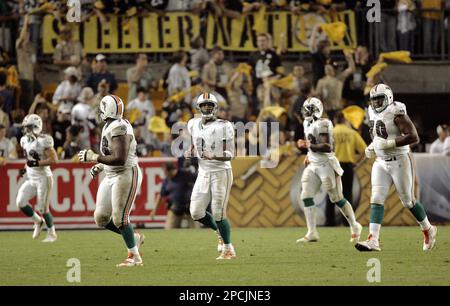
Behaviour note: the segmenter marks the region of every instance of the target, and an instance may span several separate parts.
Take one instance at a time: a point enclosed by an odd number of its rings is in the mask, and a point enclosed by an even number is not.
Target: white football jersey
[[[224,156],[223,143],[224,140],[232,143],[232,147],[234,148],[234,127],[229,121],[218,119],[205,125],[202,122],[202,118],[194,118],[189,120],[187,127],[193,141],[195,156],[197,156],[199,160],[199,172],[213,172],[227,169],[231,169],[231,161],[205,160],[201,157],[204,151],[212,152],[217,156]]]
[[[310,141],[311,144],[317,144],[318,139],[320,134],[328,134],[332,150],[334,150],[333,125],[329,119],[322,118],[314,121],[310,120],[311,121],[306,120],[303,122],[304,128],[305,138]],[[308,149],[308,153],[307,155],[310,162],[315,163],[320,163],[328,161],[334,157],[334,152],[326,153],[328,152],[314,152],[310,149]]]
[[[126,161],[123,166],[114,166],[104,165],[104,169],[107,176],[113,176],[121,172],[138,164],[138,159],[136,153],[136,148],[137,144],[134,135],[133,128],[127,120],[119,119],[107,124],[103,127],[100,145],[100,149],[102,156],[111,155],[112,138],[118,136],[131,135],[132,137]]]
[[[20,144],[26,153],[27,160],[44,160],[48,158],[44,155],[44,151],[54,146],[54,142],[52,136],[44,134],[40,134],[36,136],[32,135],[25,135],[20,139]],[[52,174],[50,166],[36,167],[30,167],[26,166],[27,174],[29,178],[34,179],[39,179],[45,177],[52,176]]]
[[[14,144],[11,140],[7,138],[2,138],[4,139],[0,140],[0,157],[5,158],[16,158],[18,157],[14,156],[15,149],[15,145]]]
[[[386,109],[380,113],[374,111],[370,105],[369,108],[369,116],[370,124],[373,128],[372,132],[372,136],[390,140],[402,135],[402,134],[397,126],[394,121],[394,118],[399,115],[406,115],[406,107],[403,103],[395,102],[389,105],[388,105]],[[406,154],[410,151],[409,144],[404,146],[396,147],[391,149],[383,150],[375,149],[375,152],[378,157],[386,157],[399,155]]]

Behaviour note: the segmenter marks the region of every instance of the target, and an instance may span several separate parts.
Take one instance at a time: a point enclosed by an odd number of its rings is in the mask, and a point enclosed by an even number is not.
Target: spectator
[[[375,26],[376,32],[378,36],[380,48],[381,52],[391,52],[397,50],[396,41],[396,11],[396,4],[397,0],[385,0],[381,2],[381,17],[380,22],[375,22]]]
[[[222,95],[227,101],[227,96],[226,87],[231,75],[232,71],[230,64],[224,61],[224,53],[221,48],[216,46],[211,50],[212,57],[210,61],[204,66],[202,74],[202,80],[205,91],[212,92],[210,91],[215,91]]]
[[[331,47],[330,43],[327,38],[321,37],[320,41],[317,34],[322,32],[320,25],[320,23],[314,27],[309,44],[309,48],[311,53],[312,59],[312,86],[316,88],[318,80],[325,76],[325,66],[332,63],[330,57],[331,51]]]
[[[284,73],[281,61],[281,59],[277,53],[271,48],[270,43],[271,37],[266,33],[261,33],[257,35],[257,44],[258,50],[255,54],[251,55],[250,63],[253,69],[252,72],[254,90],[253,97],[256,98],[257,96],[258,87],[262,86],[264,77],[270,75],[272,79]],[[252,111],[254,115],[259,112],[259,106],[257,103],[253,103],[253,107]],[[253,100],[256,102],[256,99]],[[260,103],[263,101],[259,101]]]
[[[62,159],[71,159],[76,156],[81,149],[82,151],[82,147],[80,145],[80,134],[82,127],[78,126],[70,126],[70,127],[66,129],[65,141],[63,147]]]
[[[80,42],[72,39],[72,31],[70,26],[66,25],[61,27],[60,32],[60,40],[56,46],[53,56],[53,63],[58,66],[62,70],[70,66],[74,66],[78,69],[81,63],[84,56],[83,48]]]
[[[196,2],[199,0],[168,0],[168,3],[165,9],[165,11],[169,11],[167,12],[174,11],[188,11],[191,9],[192,3],[192,2]]]
[[[72,108],[71,115],[71,124],[74,126],[78,126],[81,128],[79,134],[79,144],[82,149],[87,149],[91,148],[91,132],[93,132],[96,126],[96,112],[97,110],[93,108],[95,101],[94,93],[90,87],[86,87],[82,89],[81,93],[78,98],[78,103]]]
[[[439,39],[441,16],[443,7],[442,0],[422,0],[421,3],[422,14],[423,34],[423,48],[425,55],[430,56],[437,55]]]
[[[149,99],[147,90],[143,87],[139,87],[137,91],[137,98],[128,102],[126,108],[127,113],[134,111],[138,112],[137,118],[132,121],[133,127],[137,127],[141,130],[140,132],[141,136],[145,141],[149,143],[151,135],[148,129],[149,121],[150,123],[150,118],[154,116],[155,112],[153,104],[151,100]]]
[[[188,58],[186,53],[184,51],[180,51],[175,53],[173,57],[173,61],[174,63],[170,69],[168,75],[167,79],[168,87],[168,95],[171,96],[182,91],[191,87],[191,82],[188,71],[186,67],[187,62]],[[185,97],[184,101],[187,103],[191,103],[191,96],[190,91]]]
[[[165,227],[165,229],[181,228],[181,223],[184,217],[188,220],[189,226],[191,228],[197,228],[200,226],[191,219],[189,210],[190,204],[190,198],[195,180],[195,176],[190,171],[183,169],[178,169],[176,165],[172,162],[168,162],[164,166],[165,179],[164,179],[161,191],[157,196],[155,208],[151,211],[150,215],[153,219],[160,207],[165,197],[169,201],[167,206],[168,212]]]
[[[285,92],[284,94],[288,96],[289,100],[289,107],[290,109],[295,102],[298,98],[299,98],[303,84],[308,80],[305,76],[305,71],[303,66],[299,64],[294,64],[292,72],[292,76],[294,77],[293,85],[292,89]]]
[[[170,128],[166,124],[164,119],[158,116],[153,116],[150,120],[148,128],[151,132],[151,136],[149,144],[151,147],[152,156],[165,156],[167,157],[171,156]]]
[[[6,138],[6,133],[7,129],[4,125],[0,124],[0,167],[6,165],[8,159],[17,159],[18,157],[17,155],[15,139],[9,140],[11,139]]]
[[[258,10],[263,4],[259,2],[255,1],[251,3],[247,2],[248,5],[243,5],[243,1],[237,0],[225,0],[223,1],[217,1],[217,2],[219,9],[219,16],[223,15],[230,18],[238,18],[242,16],[242,14],[253,11]]]
[[[449,138],[449,133],[448,126],[444,124],[438,126],[436,130],[438,135],[438,138],[431,144],[430,149],[430,153],[433,154],[446,154],[445,147],[446,142],[450,137]]]
[[[363,108],[366,107],[364,91],[366,86],[367,78],[366,74],[371,70],[372,64],[370,60],[370,55],[368,51],[367,47],[362,46],[358,46],[356,49],[354,54],[355,70],[346,80],[344,84],[343,94],[343,98],[346,99],[348,105],[355,104]]]
[[[34,70],[34,66],[36,63],[36,51],[34,46],[30,40],[29,26],[30,20],[30,16],[26,14],[19,38],[16,41],[16,48],[18,69],[20,85],[21,88],[20,93],[20,107],[24,109],[28,109],[31,105],[33,101],[33,98],[37,91],[35,87],[35,81]]]
[[[140,127],[134,127],[134,136],[137,144],[136,147],[136,155],[139,157],[150,157],[151,155],[151,147],[142,136]]]
[[[146,88],[155,87],[152,75],[149,68],[148,59],[147,54],[141,53],[136,56],[136,66],[132,67],[127,70],[126,75],[127,80],[129,89],[128,92],[127,102],[129,102],[136,98],[137,94],[137,88],[142,87]]]
[[[110,94],[109,85],[109,83],[104,79],[98,84],[97,89],[97,94],[95,94],[94,99],[94,106],[93,104],[94,109],[98,109],[98,107],[102,98],[107,95]]]
[[[219,119],[226,120],[231,122],[232,120],[231,111],[230,113],[230,108],[228,105],[224,104],[220,105],[219,105],[217,113],[217,118]]]
[[[69,103],[73,105],[77,102],[77,99],[81,92],[81,86],[79,81],[81,77],[79,71],[75,67],[71,66],[64,70],[65,80],[59,84],[53,96],[53,104],[58,105],[62,103]]]
[[[208,52],[204,47],[204,41],[202,37],[198,36],[192,40],[190,44],[191,49],[190,50],[190,67],[192,71],[196,71],[201,75],[202,75],[202,71],[204,66],[207,64],[210,59],[209,53]]]
[[[230,110],[233,122],[245,122],[250,98],[251,98],[251,87],[252,81],[250,75],[238,70],[235,70],[230,79],[228,83],[227,90],[228,102],[230,106]]]
[[[315,93],[321,99],[323,103],[324,109],[328,115],[328,116],[332,121],[336,112],[341,110],[344,106],[342,103],[342,96],[343,86],[346,79],[353,73],[355,68],[352,54],[346,52],[346,57],[348,65],[348,68],[341,73],[336,76],[335,68],[331,65],[326,65],[325,70],[326,76],[320,79],[318,83],[316,88]]]
[[[412,52],[414,47],[414,31],[416,27],[415,17],[414,12],[416,8],[415,4],[413,0],[399,0],[397,4],[398,17],[397,18],[397,33],[399,44],[399,50],[407,50]]]
[[[7,87],[7,76],[6,72],[2,71],[0,71],[0,95],[3,99],[3,105],[2,107],[3,111],[9,114],[12,110],[15,103],[14,102],[14,95],[12,91]]]
[[[333,130],[334,143],[335,147],[335,154],[344,172],[342,177],[343,195],[352,204],[352,193],[354,170],[354,166],[363,160],[366,147],[366,145],[364,141],[357,131],[353,130],[350,124],[345,118],[343,113],[341,112],[336,114],[334,121],[335,126]],[[335,215],[335,205],[328,199],[325,213],[326,215],[326,226],[336,226]]]
[[[55,106],[50,103],[40,94],[38,94],[35,98],[33,103],[30,108],[28,113],[31,114],[36,114],[41,117],[43,123],[42,132],[43,133],[48,134],[52,134],[52,120],[50,119]]]
[[[52,124],[53,130],[54,147],[58,153],[61,153],[61,149],[64,145],[66,141],[66,136],[67,130],[71,124],[71,107],[67,104],[61,104],[58,109],[56,116],[56,121]]]
[[[20,144],[20,140],[23,135],[22,128],[22,123],[25,116],[25,112],[21,109],[17,109],[12,111],[12,117],[13,125],[9,128],[7,137],[11,139],[15,138],[16,142]],[[21,155],[19,154],[19,156],[23,156]]]
[[[9,129],[10,125],[9,115],[5,112],[3,110],[4,100],[3,96],[0,96],[0,125],[2,125]]]
[[[288,114],[290,116],[291,122],[290,130],[294,132],[294,140],[296,141],[299,139],[304,139],[304,131],[302,113],[302,109],[304,101],[308,98],[312,96],[312,83],[307,79],[301,86],[300,96],[293,105]]]
[[[107,62],[106,57],[102,54],[98,54],[95,58],[95,69],[88,77],[86,84],[87,86],[92,88],[97,93],[99,83],[104,79],[109,85],[109,92],[113,94],[118,87],[114,74],[108,72]]]
[[[29,28],[30,26],[30,39],[33,45],[35,46],[39,45],[41,37],[41,32],[42,16],[39,10],[39,5],[40,5],[39,1],[33,0],[19,0],[19,13],[21,16],[30,15]],[[19,22],[23,25],[25,21],[25,17]]]

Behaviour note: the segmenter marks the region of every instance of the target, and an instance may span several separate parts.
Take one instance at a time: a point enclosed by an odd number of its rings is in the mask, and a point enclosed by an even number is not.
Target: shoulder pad
[[[39,134],[38,139],[39,143],[45,148],[50,148],[54,146],[54,142],[52,136],[44,134],[40,135]]]
[[[392,111],[394,115],[395,116],[402,115],[406,115],[406,108],[405,104],[404,104],[400,102],[394,102],[392,105]]]

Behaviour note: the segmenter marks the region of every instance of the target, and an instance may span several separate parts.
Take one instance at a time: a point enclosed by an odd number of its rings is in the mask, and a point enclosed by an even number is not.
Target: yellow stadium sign
[[[109,16],[109,22],[102,24],[98,18],[91,18],[87,21],[81,24],[73,24],[80,40],[84,47],[85,53],[125,53],[148,52],[174,52],[181,49],[188,49],[190,45],[189,41],[199,33],[199,17],[189,13],[182,13],[176,12],[161,16],[154,14],[150,14],[146,17],[137,17],[133,18],[124,26],[122,17],[114,16]],[[61,25],[50,15],[46,15],[44,21],[44,25],[43,52],[48,54],[53,52],[57,43],[59,30]]]
[[[199,17],[190,13],[174,12],[161,16],[153,13],[145,17],[134,17],[125,25],[121,16],[109,16],[109,21],[102,24],[99,19],[93,17],[81,24],[72,23],[75,30],[75,37],[79,37],[86,53],[125,53],[148,52],[174,52],[181,49],[190,49],[189,41],[200,33],[200,22]],[[256,13],[247,14],[242,17],[234,19],[209,15],[207,20],[206,37],[206,47],[209,49],[216,45],[221,46],[224,50],[231,51],[251,52],[256,50],[256,32],[262,32],[266,31],[272,35],[274,47],[279,46],[281,37],[279,33],[284,33],[288,52],[308,52],[308,42],[315,25],[323,23],[341,22],[346,25],[347,31],[342,42],[338,43],[332,42],[332,49],[336,50],[356,46],[356,29],[354,12],[346,11],[330,16],[326,16],[313,13],[298,15],[285,11],[266,12],[263,23],[261,18],[256,24],[259,28],[255,31]],[[58,40],[60,25],[52,15],[46,15],[44,21],[43,53],[52,54]]]
[[[233,51],[256,51],[256,32],[267,32],[271,34],[273,38],[273,44],[276,48],[280,43],[280,34],[283,33],[286,40],[286,45],[288,52],[303,52],[308,51],[308,43],[314,28],[317,24],[337,22],[343,22],[347,27],[347,31],[341,44],[332,42],[332,50],[342,49],[346,47],[356,48],[356,33],[355,16],[353,11],[346,11],[330,16],[311,13],[296,15],[286,11],[278,11],[274,12],[269,12],[265,15],[264,22],[261,29],[254,30],[256,19],[254,14],[248,14],[236,19],[226,18],[218,18],[209,14],[208,21],[206,44],[207,48],[212,48],[215,44],[221,46],[224,50]]]

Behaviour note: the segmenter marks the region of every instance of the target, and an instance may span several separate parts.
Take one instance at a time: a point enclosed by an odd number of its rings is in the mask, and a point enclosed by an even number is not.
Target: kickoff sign
[[[67,161],[60,161],[51,167],[53,174],[53,185],[50,198],[50,210],[54,217],[55,224],[58,229],[97,228],[93,215],[95,208],[96,195],[100,180],[104,177],[103,173],[92,181],[89,171],[93,164],[88,163],[84,164]],[[133,224],[148,227],[163,227],[165,222],[167,210],[162,204],[153,220],[150,216],[150,212],[154,209],[156,196],[160,191],[164,177],[163,164],[169,161],[177,162],[175,158],[141,158],[139,163],[143,176],[142,184],[137,196],[130,218]],[[0,230],[6,230],[29,229],[33,222],[30,218],[24,215],[16,205],[17,194],[20,187],[26,179],[26,174],[22,179],[18,171],[24,167],[25,161],[11,161],[5,166],[0,167]],[[34,208],[35,198],[30,203]]]

